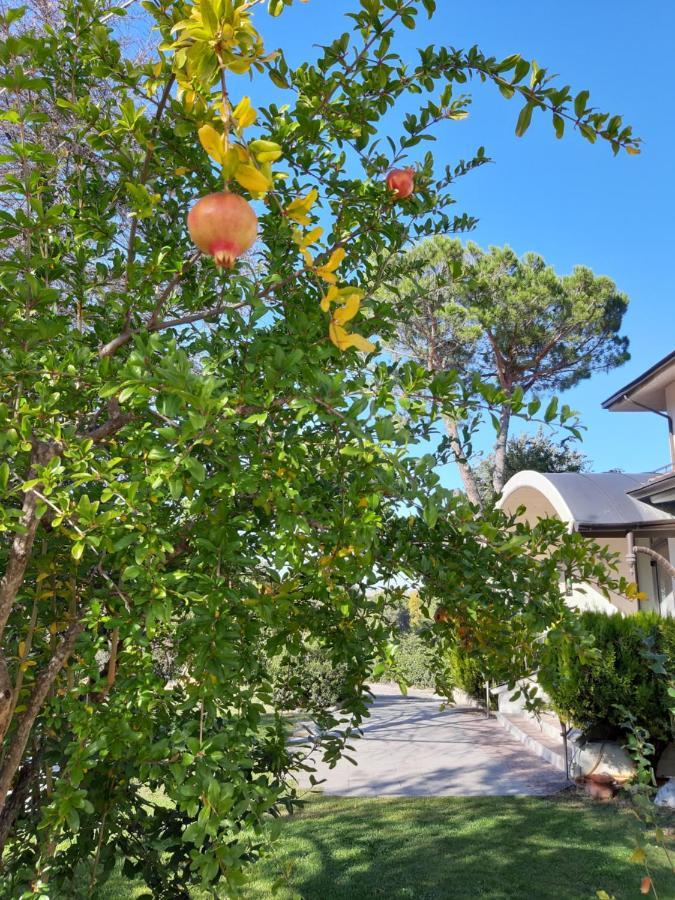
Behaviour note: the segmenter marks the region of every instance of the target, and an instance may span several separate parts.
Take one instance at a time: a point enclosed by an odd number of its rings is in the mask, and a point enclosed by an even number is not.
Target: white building
[[[524,519],[531,522],[544,517],[557,517],[568,524],[569,529],[585,535],[620,555],[619,574],[637,582],[639,590],[647,595],[647,599],[636,603],[616,594],[609,601],[591,585],[569,585],[570,603],[576,606],[613,611],[632,612],[638,608],[657,611],[662,615],[675,615],[675,580],[672,576],[675,561],[675,350],[635,380],[618,391],[602,404],[610,412],[625,412],[660,415],[667,422],[670,462],[658,471],[629,474],[617,472],[593,473],[543,473],[524,471],[513,476],[504,487],[500,505],[506,512],[515,513],[520,506],[525,508]]]

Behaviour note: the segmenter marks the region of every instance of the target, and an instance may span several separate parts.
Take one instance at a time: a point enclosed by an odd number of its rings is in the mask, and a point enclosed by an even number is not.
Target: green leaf
[[[558,408],[558,402],[559,402],[557,397],[553,397],[550,401],[545,411],[544,415],[544,419],[546,423],[550,423],[556,417]]]
[[[193,457],[187,457],[185,464],[193,478],[200,483],[204,483],[206,476],[206,471],[204,465],[198,460]]]
[[[589,98],[589,90],[582,90],[576,97],[574,103],[574,108],[577,118],[581,118],[586,110],[587,102]]]
[[[71,550],[71,556],[76,560],[80,560],[83,554],[85,548],[85,544],[81,541],[77,541],[72,545]]]
[[[523,136],[529,127],[531,122],[532,114],[534,107],[532,104],[528,103],[521,109],[517,122],[515,132],[518,137]]]

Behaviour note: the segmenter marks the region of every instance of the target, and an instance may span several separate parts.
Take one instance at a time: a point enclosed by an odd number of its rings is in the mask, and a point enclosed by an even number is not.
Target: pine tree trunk
[[[482,510],[483,508],[483,502],[478,489],[473,470],[464,456],[458,433],[457,423],[448,417],[444,417],[444,424],[450,440],[451,447],[468,499]]]
[[[502,406],[500,417],[500,426],[494,448],[493,488],[496,494],[500,494],[503,488],[505,481],[506,455],[506,451],[511,414],[511,410],[510,405],[506,404]]]

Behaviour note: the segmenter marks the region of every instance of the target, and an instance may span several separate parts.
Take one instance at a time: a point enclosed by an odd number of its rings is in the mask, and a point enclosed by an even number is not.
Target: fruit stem
[[[221,87],[221,117],[224,127],[224,149],[226,153],[229,148],[229,135],[231,126],[232,114],[231,106],[227,89],[225,73],[226,69],[220,52],[218,49],[216,53],[219,65],[219,71]]]
[[[218,72],[220,76],[220,94],[221,98],[220,111],[220,117],[223,122],[223,149],[226,154],[230,148],[230,129],[232,125],[232,106],[230,103],[230,97],[227,91],[227,84],[225,80],[225,65],[220,51],[220,47],[216,47],[216,56],[218,60]],[[226,177],[223,170],[223,179],[226,191],[230,179]]]

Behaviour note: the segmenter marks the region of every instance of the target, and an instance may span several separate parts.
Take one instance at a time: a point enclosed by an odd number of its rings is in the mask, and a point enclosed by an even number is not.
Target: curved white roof
[[[626,492],[645,484],[655,473],[641,473],[633,474],[609,472],[605,473],[542,473],[526,470],[515,475],[504,485],[500,507],[518,490],[524,488],[534,489],[545,497],[562,520],[577,525],[633,525],[674,520],[675,517],[629,496]]]

